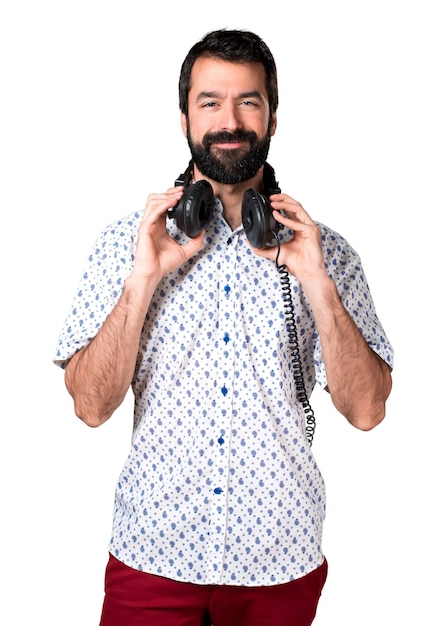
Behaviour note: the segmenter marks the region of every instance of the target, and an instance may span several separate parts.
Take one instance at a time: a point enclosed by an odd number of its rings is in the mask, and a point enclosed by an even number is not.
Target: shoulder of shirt
[[[346,247],[351,250],[356,254],[355,250],[353,248],[345,237],[338,232],[334,230],[328,226],[322,223],[317,221],[316,224],[320,229],[321,233],[322,241],[326,243],[333,244],[336,246],[341,246]]]
[[[141,221],[143,217],[144,211],[135,211],[124,216],[109,223],[101,232],[100,237],[105,238],[111,236],[123,236],[127,235],[131,236],[137,234]]]

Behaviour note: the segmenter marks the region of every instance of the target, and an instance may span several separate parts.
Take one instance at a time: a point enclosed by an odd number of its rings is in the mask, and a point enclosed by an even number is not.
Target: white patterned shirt
[[[222,205],[217,199],[213,219],[206,228],[205,248],[178,269],[165,276],[155,291],[142,332],[133,383],[135,401],[132,446],[117,483],[110,552],[129,567],[174,579],[202,584],[269,585],[284,583],[308,574],[322,563],[322,528],[325,512],[325,494],[322,476],[306,437],[303,410],[296,396],[280,278],[275,262],[256,256],[247,244],[242,226],[233,232],[222,217]],[[126,278],[133,265],[138,229],[143,214],[135,213],[106,227],[92,251],[57,346],[55,362],[63,368],[71,356],[93,339],[119,299]],[[359,257],[342,237],[320,223],[326,267],[338,288],[342,301],[372,349],[392,367],[393,352],[376,314]],[[310,394],[316,382],[324,388],[327,384],[321,347],[311,308],[295,277],[290,276],[292,295],[306,390]],[[179,243],[187,239],[168,218],[168,228]],[[290,238],[293,233],[282,230],[280,239]]]

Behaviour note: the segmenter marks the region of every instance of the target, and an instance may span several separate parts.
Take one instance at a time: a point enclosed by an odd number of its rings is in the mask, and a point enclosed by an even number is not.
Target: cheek
[[[206,133],[210,132],[212,130],[207,126],[199,125],[191,122],[187,127],[188,133],[186,134],[186,138],[189,135],[193,143],[201,144]]]
[[[203,136],[208,130],[207,125],[206,126],[202,124],[201,120],[189,113],[187,117],[182,114],[181,125],[183,133],[187,139],[189,134],[193,142],[200,142]]]

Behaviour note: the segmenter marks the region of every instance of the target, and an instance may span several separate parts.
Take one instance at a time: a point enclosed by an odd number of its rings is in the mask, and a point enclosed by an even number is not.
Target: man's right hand
[[[183,193],[183,186],[169,188],[164,194],[149,194],[147,201],[144,216],[139,228],[137,246],[134,266],[130,276],[130,280],[155,280],[156,284],[167,274],[181,265],[202,249],[204,241],[204,230],[196,237],[181,245],[171,237],[166,228],[167,211],[178,203]]]
[[[178,267],[203,248],[204,230],[196,237],[181,245],[174,241],[166,229],[166,212],[177,203],[183,192],[182,187],[173,187],[163,194],[151,194],[148,198],[144,216],[139,228],[134,267],[125,282],[122,294],[116,305],[93,340],[73,356],[67,365],[65,372],[65,380],[67,388],[74,400],[76,414],[88,425],[95,427],[108,420],[124,398],[133,378],[141,332],[152,297],[158,283],[166,274]]]

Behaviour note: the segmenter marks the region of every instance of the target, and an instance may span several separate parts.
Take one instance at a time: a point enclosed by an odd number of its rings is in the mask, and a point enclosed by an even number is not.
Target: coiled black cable
[[[289,274],[284,264],[280,265],[278,261],[280,253],[280,241],[277,234],[273,233],[277,243],[278,250],[275,262],[278,271],[280,275],[280,280],[283,294],[284,310],[286,318],[286,325],[288,332],[291,351],[291,360],[297,398],[302,405],[305,417],[305,427],[307,439],[310,447],[312,446],[316,425],[314,412],[310,404],[305,385],[300,354],[298,338]]]

